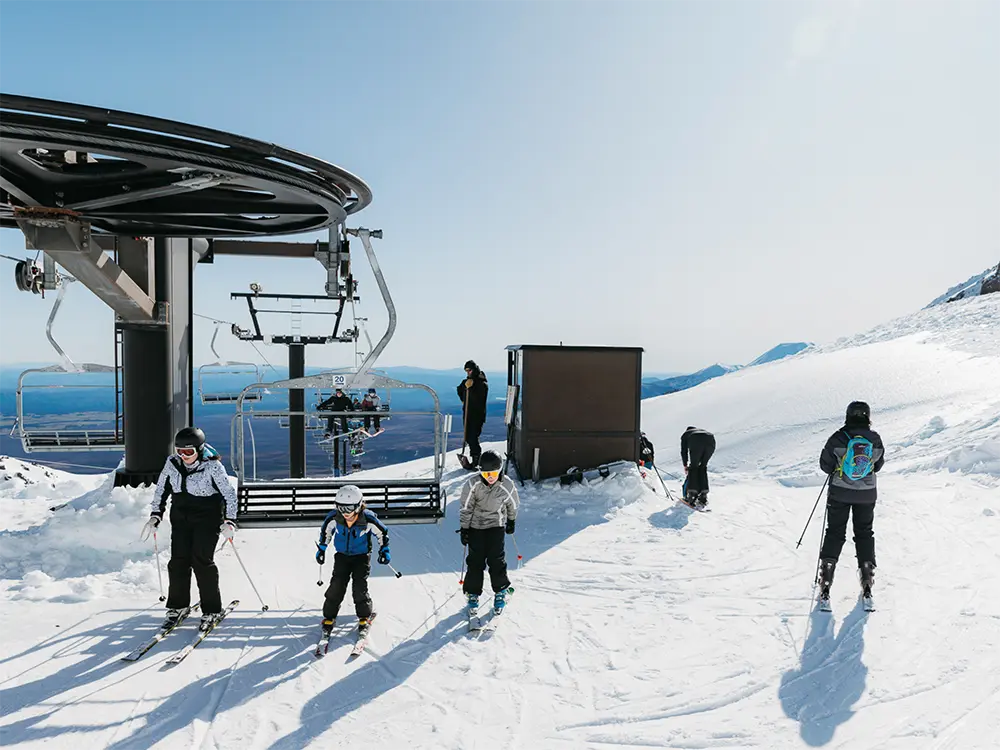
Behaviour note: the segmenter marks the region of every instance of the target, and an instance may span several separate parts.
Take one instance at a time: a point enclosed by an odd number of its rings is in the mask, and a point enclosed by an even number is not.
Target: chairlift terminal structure
[[[192,292],[196,265],[222,256],[318,259],[326,271],[325,298],[339,303],[333,333],[322,342],[357,341],[358,329],[340,330],[345,304],[357,301],[348,236],[361,239],[389,314],[388,330],[346,381],[366,380],[395,329],[395,311],[370,241],[381,236],[381,230],[347,229],[345,220],[371,203],[371,190],[360,178],[327,162],[262,141],[160,118],[23,96],[0,94],[0,226],[21,229],[28,249],[40,252],[41,266],[29,259],[15,268],[16,288],[33,294],[56,289],[70,277],[82,283],[114,311],[121,358],[114,366],[80,365],[75,370],[116,373],[116,415],[113,434],[52,434],[52,430],[25,433],[21,410],[24,375],[18,387],[19,422],[24,450],[65,450],[124,449],[124,467],[116,473],[116,484],[134,486],[153,483],[171,450],[174,432],[193,422],[193,399],[206,396],[203,367],[194,381]],[[304,377],[304,347],[308,342],[292,338],[279,342],[289,345],[290,379],[279,384],[289,391],[290,477],[281,486],[292,491],[291,500],[276,511],[284,524],[299,520],[297,495],[317,488],[294,463],[304,444],[303,388],[332,385],[335,375]],[[398,507],[413,509],[397,514],[407,520],[434,520],[443,516],[445,501],[440,483],[447,424],[438,407],[435,422],[435,477]],[[266,387],[259,379],[240,394],[222,394],[219,403],[237,403],[237,414]],[[310,243],[267,240],[263,238],[326,230],[329,240]],[[263,339],[253,303],[269,297],[256,291],[247,296],[255,331],[233,332],[246,340]],[[338,481],[326,479],[316,503],[329,506]],[[242,489],[247,480],[238,469],[242,499],[260,492]],[[242,465],[242,442],[233,446],[235,464]],[[374,496],[380,490],[375,482],[364,490]],[[256,516],[257,525],[269,525],[268,516]]]

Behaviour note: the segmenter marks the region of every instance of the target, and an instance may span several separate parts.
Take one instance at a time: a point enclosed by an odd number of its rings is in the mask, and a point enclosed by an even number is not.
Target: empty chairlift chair
[[[261,383],[262,378],[261,368],[256,363],[223,360],[216,350],[215,346],[221,322],[216,321],[216,326],[210,344],[210,348],[217,361],[199,366],[197,375],[199,396],[203,405],[222,404],[235,404],[247,382]],[[264,390],[252,390],[243,400],[260,401],[264,394]]]

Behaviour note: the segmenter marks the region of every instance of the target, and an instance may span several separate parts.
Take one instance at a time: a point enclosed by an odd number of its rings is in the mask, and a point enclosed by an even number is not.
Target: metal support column
[[[289,438],[290,478],[304,478],[306,469],[305,452],[305,420],[303,412],[305,411],[304,390],[300,389],[289,389]],[[304,377],[305,373],[305,344],[289,344],[289,380]]]

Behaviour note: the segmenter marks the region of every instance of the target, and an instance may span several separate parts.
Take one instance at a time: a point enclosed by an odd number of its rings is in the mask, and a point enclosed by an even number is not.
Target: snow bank
[[[36,600],[73,601],[106,595],[111,589],[117,594],[137,588],[156,586],[155,569],[150,562],[153,545],[139,541],[139,532],[148,516],[151,489],[113,488],[113,474],[106,474],[98,487],[68,500],[64,507],[54,512],[42,523],[27,529],[0,531],[0,579],[21,581],[8,589],[17,598]],[[169,527],[159,534],[161,549],[169,549]],[[105,580],[98,581],[95,576],[114,574]]]

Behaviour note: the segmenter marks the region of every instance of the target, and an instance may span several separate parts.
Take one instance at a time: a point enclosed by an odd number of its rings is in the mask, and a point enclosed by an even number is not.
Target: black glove
[[[469,528],[461,528],[459,534],[460,532],[460,540],[463,546],[467,546],[469,542]]]
[[[509,535],[514,534],[515,530],[515,519],[509,519],[506,523],[505,529],[505,533]]]
[[[325,552],[327,548],[327,544],[321,544],[317,543],[317,547],[316,560],[319,565],[323,565],[325,562]]]

